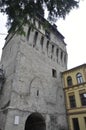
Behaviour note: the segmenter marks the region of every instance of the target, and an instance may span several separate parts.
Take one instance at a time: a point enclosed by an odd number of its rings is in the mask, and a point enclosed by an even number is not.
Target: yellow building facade
[[[66,104],[66,108],[68,120],[69,130],[86,130],[86,64],[82,64],[84,65],[81,65],[77,67],[73,68],[62,73],[63,80],[64,84],[64,89],[63,87],[64,91]]]

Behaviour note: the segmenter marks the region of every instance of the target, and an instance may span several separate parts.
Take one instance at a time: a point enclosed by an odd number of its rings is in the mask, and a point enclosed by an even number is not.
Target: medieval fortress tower
[[[18,33],[13,33],[9,32],[8,36],[6,38],[6,42],[3,48],[2,56],[0,66],[0,80],[1,84],[0,89],[0,130],[55,130],[67,130],[67,122],[66,115],[64,98],[63,87],[61,76],[61,72],[66,70],[67,68],[67,57],[66,44],[65,44],[63,35],[58,31],[55,25],[51,25],[47,28],[43,26],[44,18],[41,16],[31,20],[34,26],[33,27],[28,25],[24,27],[26,33],[25,37],[23,34],[22,36],[17,34]]]

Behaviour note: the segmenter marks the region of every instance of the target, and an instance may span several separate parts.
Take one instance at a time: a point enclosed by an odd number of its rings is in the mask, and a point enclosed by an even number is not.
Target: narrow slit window
[[[47,30],[45,30],[45,36],[48,37],[46,38],[50,40],[50,32]]]
[[[39,20],[38,24],[38,28],[41,29],[41,22]]]
[[[61,61],[63,58],[63,52],[61,50]]]
[[[57,62],[58,62],[59,51],[58,47],[56,50]]]
[[[38,32],[36,31],[34,36],[34,40],[33,47],[37,46],[36,45],[37,40],[38,36]]]
[[[56,78],[57,77],[57,73],[55,69],[52,69],[52,77]]]
[[[37,90],[37,96],[39,96],[39,90]]]
[[[66,63],[67,59],[66,54],[64,56],[64,63]]]
[[[47,51],[48,53],[49,45],[49,40],[48,40],[46,45]]]
[[[52,55],[54,52],[54,45],[52,45]]]
[[[31,30],[31,27],[29,27],[27,34],[27,40],[29,41],[30,34]]]
[[[41,43],[40,41],[41,45],[42,50],[43,48],[44,37],[42,35],[41,39]]]

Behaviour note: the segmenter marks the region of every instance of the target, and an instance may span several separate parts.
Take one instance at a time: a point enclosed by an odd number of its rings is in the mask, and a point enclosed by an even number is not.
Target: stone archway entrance
[[[45,120],[41,114],[39,113],[35,113],[35,112],[31,114],[27,119],[25,123],[25,130],[46,130],[46,127]]]

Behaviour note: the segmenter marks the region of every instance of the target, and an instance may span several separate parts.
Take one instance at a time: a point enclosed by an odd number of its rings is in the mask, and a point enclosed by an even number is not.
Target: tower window
[[[59,50],[57,47],[56,51],[57,61],[58,63],[58,58]]]
[[[29,40],[30,33],[31,31],[31,27],[29,27],[27,34],[27,40]]]
[[[45,31],[45,35],[49,40],[50,38],[50,32],[46,30]]]
[[[54,45],[52,45],[52,53],[54,53]]]
[[[48,53],[49,44],[49,40],[48,40],[46,45],[47,51]]]
[[[38,28],[41,29],[41,22],[39,20],[38,24]]]
[[[65,58],[67,58],[65,53],[64,58],[64,63],[66,63],[67,59]]]
[[[37,96],[39,96],[39,90],[37,90]]]
[[[37,40],[38,36],[38,32],[36,31],[34,36],[34,40],[33,47],[35,47]]]
[[[42,35],[41,39],[41,43],[40,41],[41,45],[42,50],[43,48],[44,37]]]
[[[61,50],[61,61],[63,57],[63,52]]]
[[[56,78],[57,77],[57,73],[55,69],[52,69],[52,77]]]

